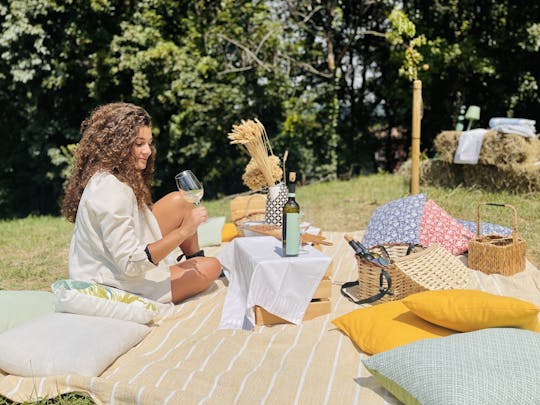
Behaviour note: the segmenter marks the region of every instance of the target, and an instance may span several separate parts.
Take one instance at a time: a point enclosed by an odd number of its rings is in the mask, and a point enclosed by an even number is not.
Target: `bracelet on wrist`
[[[149,249],[148,245],[147,245],[144,250],[146,254],[147,258],[152,264],[156,265],[156,263],[154,263],[153,259],[149,250]]]

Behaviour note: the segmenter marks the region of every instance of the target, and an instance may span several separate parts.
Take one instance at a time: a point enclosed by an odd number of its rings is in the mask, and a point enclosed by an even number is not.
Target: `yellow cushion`
[[[457,290],[427,291],[410,295],[402,300],[403,304],[416,315],[428,321],[441,326],[463,332],[473,331],[486,328],[501,327],[515,327],[533,330],[537,330],[539,308],[531,303],[511,297],[495,295],[477,290],[455,289]]]
[[[228,242],[232,240],[236,237],[239,236],[238,230],[235,224],[233,223],[226,223],[223,225],[222,232],[222,242]]]
[[[364,308],[358,309],[331,321],[342,331],[363,351],[369,354],[374,354],[392,349],[422,339],[433,338],[451,335],[454,331],[430,323],[414,315],[401,301],[395,301]]]

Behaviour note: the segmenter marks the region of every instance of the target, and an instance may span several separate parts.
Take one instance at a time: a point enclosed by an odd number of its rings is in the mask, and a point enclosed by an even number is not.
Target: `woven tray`
[[[468,267],[481,271],[487,274],[500,274],[508,276],[525,270],[526,254],[526,242],[518,237],[517,220],[517,210],[511,205],[507,204],[485,203],[480,203],[477,207],[477,236],[469,241],[468,250]],[[511,237],[506,237],[498,235],[481,235],[480,224],[480,207],[486,206],[506,207],[512,209],[514,214],[513,223],[513,229]]]
[[[411,294],[428,290],[436,290],[462,288],[466,286],[469,275],[467,267],[456,257],[436,243],[425,249],[417,251],[405,256],[408,246],[404,244],[384,245],[393,263],[385,268],[391,279],[390,294],[385,295],[373,304],[403,299]],[[374,264],[356,255],[358,266],[359,300],[379,294],[381,287],[381,267]],[[383,249],[376,247],[371,250],[384,255]]]

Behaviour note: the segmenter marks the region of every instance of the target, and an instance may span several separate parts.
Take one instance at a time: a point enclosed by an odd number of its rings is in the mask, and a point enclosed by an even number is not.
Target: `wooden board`
[[[326,298],[330,298],[331,294],[331,290],[332,284],[330,278],[323,278],[323,279],[315,292],[313,296],[313,299]]]
[[[331,309],[331,303],[330,299],[318,299],[320,300],[313,301],[309,304],[304,317],[303,321],[311,320],[312,319],[330,313]],[[272,325],[276,324],[291,323],[279,317],[268,312],[264,309],[258,306],[255,306],[255,315],[256,325]]]

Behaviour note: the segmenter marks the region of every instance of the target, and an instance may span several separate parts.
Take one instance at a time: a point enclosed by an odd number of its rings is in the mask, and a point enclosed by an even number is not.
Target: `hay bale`
[[[421,183],[427,185],[438,187],[446,187],[453,188],[458,186],[463,183],[463,170],[457,165],[444,162],[438,159],[425,160],[421,167]]]
[[[540,140],[537,138],[528,138],[514,134],[506,134],[495,131],[489,131],[484,136],[482,146],[479,157],[478,164],[502,166],[517,164],[532,164],[540,159]],[[434,147],[440,160],[449,163],[453,163],[454,156],[459,142],[461,131],[442,131],[434,140]]]
[[[426,185],[438,187],[456,187],[463,183],[463,177],[462,168],[457,165],[450,164],[437,159],[429,159],[420,161],[420,181],[421,185]],[[410,159],[402,164],[397,174],[401,175],[407,183],[411,181],[411,168],[412,164]]]
[[[530,193],[540,191],[540,165],[528,165],[513,164],[505,166],[485,165],[463,165],[464,185],[470,187],[479,187],[486,190],[493,191],[505,191],[519,193]]]
[[[479,161],[480,164],[493,165],[499,166],[503,165],[530,164],[536,161],[540,157],[538,154],[540,141],[536,138],[529,138],[514,134],[507,134],[492,131],[485,134],[482,146],[480,156],[484,155],[482,161]]]
[[[397,174],[402,177],[403,177],[405,181],[410,182],[411,178],[412,163],[411,159],[408,159],[402,163],[396,173]]]
[[[438,157],[441,161],[449,163],[453,163],[455,153],[457,149],[459,138],[461,131],[443,131],[435,137],[433,145]]]
[[[420,181],[421,185],[452,188],[460,186],[483,189],[487,191],[496,192],[504,191],[514,193],[527,193],[540,192],[540,164],[512,164],[504,166],[486,165],[459,165],[448,163],[438,159],[420,161]],[[402,166],[398,172],[406,181],[410,183],[411,173],[411,163],[409,159]]]

